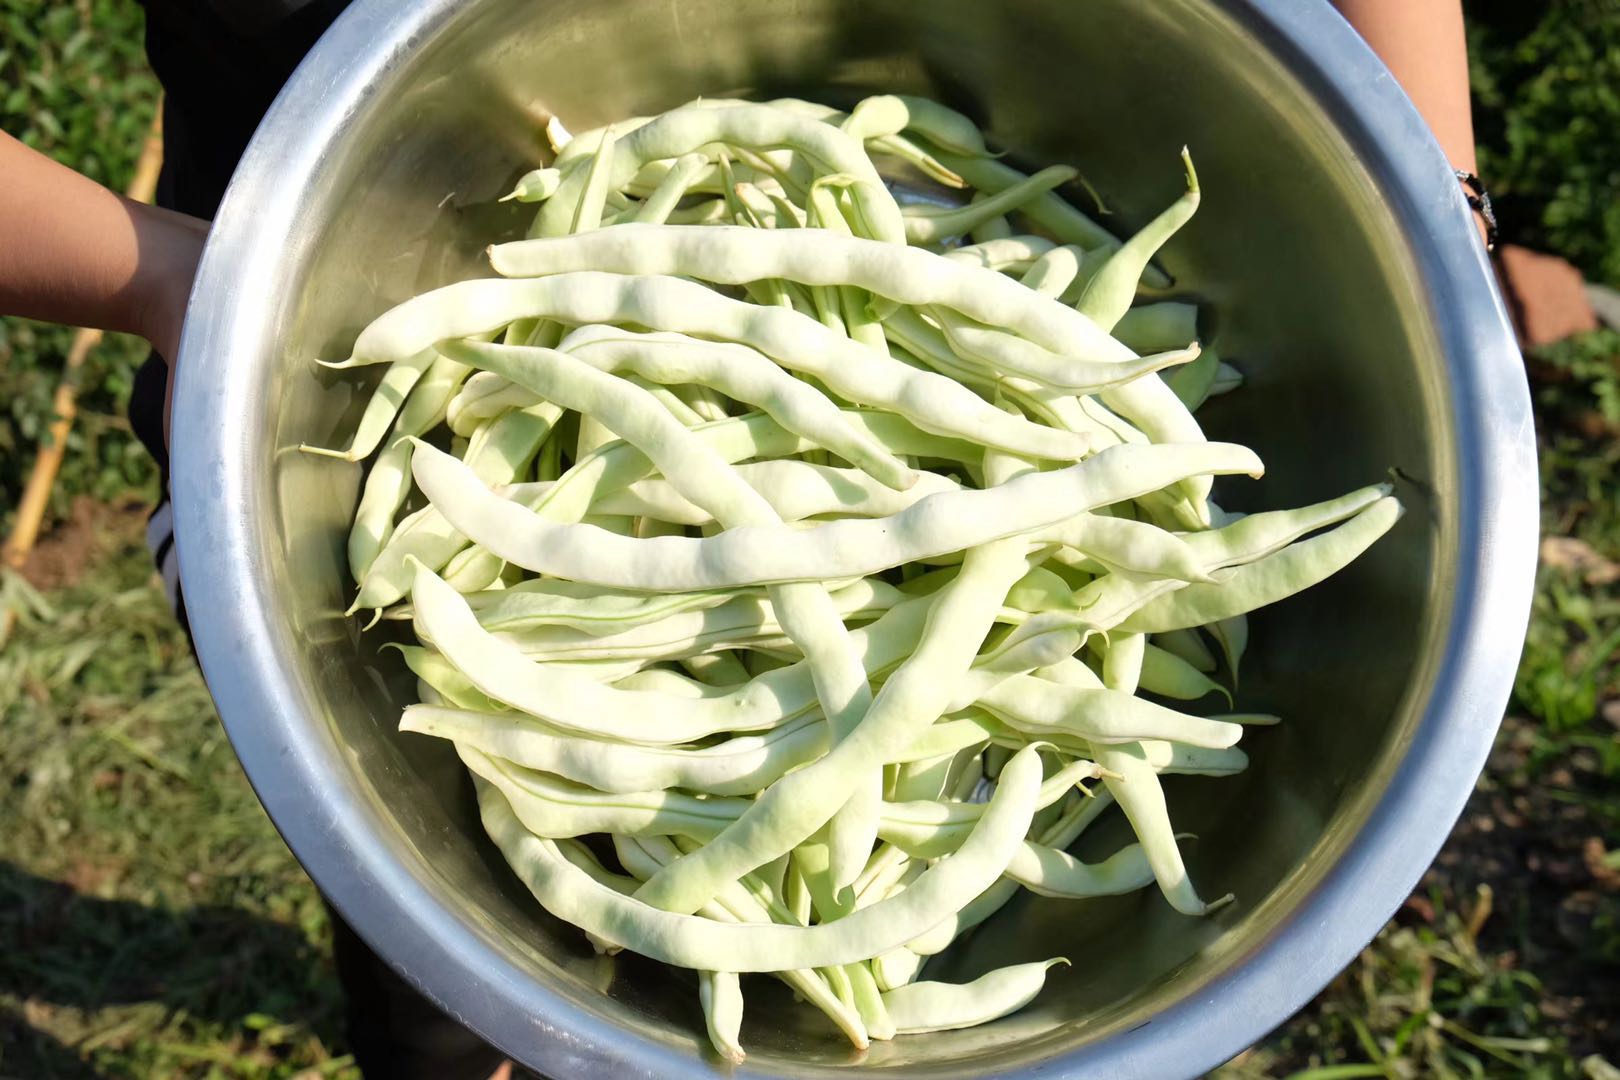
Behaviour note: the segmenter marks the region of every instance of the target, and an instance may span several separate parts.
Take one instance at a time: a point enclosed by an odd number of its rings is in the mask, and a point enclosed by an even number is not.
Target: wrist
[[[141,204],[131,203],[131,216],[136,228],[139,262],[124,297],[128,330],[148,340],[166,362],[173,364],[189,295],[206,238],[208,223],[189,216]]]
[[[1471,168],[1454,168],[1457,180],[1461,184],[1488,253],[1494,253],[1498,239],[1498,224],[1491,198],[1483,183]]]

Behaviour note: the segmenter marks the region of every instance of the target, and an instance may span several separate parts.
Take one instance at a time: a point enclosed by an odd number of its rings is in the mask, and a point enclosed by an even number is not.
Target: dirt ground
[[[68,517],[39,538],[19,572],[35,588],[42,592],[75,586],[100,558],[142,535],[151,507],[138,500],[106,503],[81,494],[74,498]]]
[[[1487,770],[1450,840],[1403,913],[1406,919],[1435,915],[1423,892],[1433,887],[1455,897],[1471,897],[1482,883],[1492,890],[1492,908],[1479,933],[1480,950],[1497,954],[1496,963],[1532,971],[1543,987],[1539,1010],[1568,1040],[1572,1058],[1598,1053],[1612,1061],[1620,1057],[1620,937],[1620,858],[1607,845],[1620,845],[1620,804],[1615,780],[1603,780],[1598,751],[1581,746],[1532,774],[1536,744],[1531,720],[1509,715]],[[1609,708],[1609,721],[1620,720],[1620,709]]]

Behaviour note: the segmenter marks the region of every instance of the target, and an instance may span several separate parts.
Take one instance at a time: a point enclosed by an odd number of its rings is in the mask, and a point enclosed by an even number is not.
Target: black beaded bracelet
[[[1466,197],[1469,206],[1480,214],[1486,225],[1486,250],[1493,253],[1496,249],[1498,238],[1498,225],[1491,199],[1481,180],[1476,174],[1460,169],[1455,171],[1456,178],[1463,183],[1470,193]]]

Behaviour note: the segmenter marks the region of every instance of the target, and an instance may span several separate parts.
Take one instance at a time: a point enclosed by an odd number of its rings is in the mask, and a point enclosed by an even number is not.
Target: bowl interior
[[[1209,898],[1233,892],[1237,903],[1202,921],[1175,914],[1155,892],[1080,903],[1021,898],[930,970],[953,980],[1004,963],[1061,954],[1074,960],[1023,1013],[986,1028],[874,1045],[861,1062],[930,1072],[989,1071],[1038,1060],[1139,1024],[1253,949],[1314,883],[1383,787],[1425,704],[1452,582],[1442,561],[1456,510],[1434,492],[1452,491],[1443,366],[1398,222],[1344,138],[1263,41],[1218,6],[1198,0],[968,3],[957,0],[552,0],[485,0],[448,15],[361,99],[305,188],[296,234],[278,257],[281,337],[271,354],[242,361],[266,389],[261,443],[272,504],[263,550],[268,587],[286,597],[294,673],[320,707],[305,723],[308,751],[347,762],[343,783],[382,823],[378,840],[498,952],[575,1004],[696,1059],[704,1043],[693,978],[632,956],[596,958],[579,933],[544,914],[481,836],[465,779],[448,746],[393,730],[411,687],[397,664],[340,616],[350,589],[342,551],[361,469],[293,453],[298,442],[340,442],[364,401],[365,384],[349,373],[311,374],[309,356],[341,357],[368,319],[399,299],[480,272],[483,245],[521,234],[527,212],[494,200],[544,158],[540,124],[554,113],[576,131],[705,95],[796,95],[846,105],[874,90],[930,93],[970,114],[1023,164],[1074,163],[1106,201],[1115,230],[1128,233],[1180,194],[1179,149],[1190,143],[1204,189],[1203,209],[1162,256],[1179,292],[1210,304],[1204,336],[1245,373],[1245,385],[1200,413],[1210,435],[1251,444],[1269,464],[1264,480],[1222,482],[1221,503],[1240,510],[1301,505],[1380,479],[1393,466],[1410,479],[1407,518],[1347,573],[1254,619],[1238,707],[1281,714],[1283,725],[1249,733],[1250,772],[1230,779],[1173,778],[1167,785],[1195,884]],[[833,1029],[774,982],[751,982],[745,1033],[752,1068],[793,1073],[856,1060]],[[1118,819],[1087,834],[1080,854],[1106,855],[1126,832]]]

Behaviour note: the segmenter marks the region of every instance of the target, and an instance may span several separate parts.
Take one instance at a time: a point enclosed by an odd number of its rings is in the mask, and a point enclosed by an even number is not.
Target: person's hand
[[[185,307],[209,225],[199,219],[125,199],[0,132],[0,313],[139,335],[147,339],[170,364],[170,387]]]

